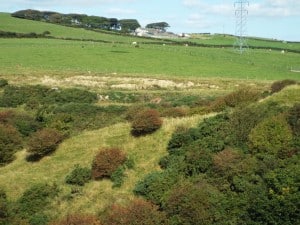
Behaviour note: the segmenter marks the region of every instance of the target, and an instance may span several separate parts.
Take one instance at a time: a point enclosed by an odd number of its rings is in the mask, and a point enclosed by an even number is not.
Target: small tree
[[[99,151],[99,152],[94,159],[92,165],[92,178],[95,179],[99,179],[107,177],[110,178],[113,173],[126,161],[126,154],[119,149],[117,148],[107,148],[105,149]]]
[[[64,136],[57,131],[58,130],[48,128],[44,128],[44,129],[38,131],[31,136],[28,142],[28,147],[27,151],[32,155],[37,157],[40,158],[54,151],[55,151],[59,144],[63,141],[64,137]]]
[[[163,122],[162,119],[161,119],[158,111],[154,109],[146,109],[137,113],[132,122],[132,128],[131,132],[133,136],[140,136],[153,133],[161,127]]]

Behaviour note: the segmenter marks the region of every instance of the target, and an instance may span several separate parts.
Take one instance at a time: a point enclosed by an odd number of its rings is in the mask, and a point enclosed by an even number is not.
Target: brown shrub
[[[57,131],[58,130],[48,128],[44,128],[44,129],[38,131],[31,136],[28,142],[28,147],[27,151],[33,155],[37,156],[38,157],[42,157],[54,151],[55,151],[59,144],[63,141],[64,137],[62,134]]]
[[[107,177],[110,177],[115,170],[125,162],[127,158],[126,154],[119,149],[117,148],[107,148],[102,150],[95,156],[95,157],[92,164],[92,178],[95,179],[99,179]]]
[[[102,221],[104,225],[162,225],[166,224],[166,215],[162,212],[159,211],[157,206],[156,206],[151,203],[141,199],[135,199],[126,206],[114,205],[110,208],[104,217]]]
[[[140,136],[153,133],[161,127],[163,122],[162,119],[161,119],[158,111],[154,109],[146,109],[142,111],[137,113],[133,119],[132,124],[132,128],[131,132],[133,136]]]
[[[69,215],[65,218],[59,221],[54,221],[48,224],[51,225],[101,225],[101,224],[97,217],[93,215],[79,214],[72,214],[70,215]]]
[[[286,80],[275,81],[271,86],[271,93],[275,93],[280,91],[284,88],[290,85],[293,85],[298,83],[294,80],[284,79]]]
[[[14,115],[13,111],[9,110],[7,111],[1,111],[0,114],[0,123],[1,123],[5,124],[9,122]]]

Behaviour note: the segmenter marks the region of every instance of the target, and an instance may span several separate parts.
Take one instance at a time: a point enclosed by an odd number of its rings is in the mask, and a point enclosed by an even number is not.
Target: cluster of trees
[[[164,22],[158,22],[154,23],[151,23],[146,25],[146,28],[155,29],[160,30],[164,32],[166,31],[166,29],[170,27],[168,23]]]
[[[10,14],[14,17],[32,20],[41,21],[59,24],[64,25],[80,27],[96,29],[113,30],[120,30],[123,32],[131,32],[140,26],[139,22],[135,19],[123,19],[119,20],[116,18],[110,18],[95,16],[90,16],[83,14],[62,14],[57,12],[43,11],[33,10],[30,9],[26,10],[21,10]]]

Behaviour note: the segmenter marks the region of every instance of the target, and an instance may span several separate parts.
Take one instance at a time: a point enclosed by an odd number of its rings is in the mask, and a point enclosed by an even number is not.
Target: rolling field
[[[82,41],[51,39],[0,39],[1,54],[0,59],[0,75],[6,77],[13,75],[25,75],[31,74],[35,76],[44,75],[74,73],[85,74],[91,72],[100,75],[113,73],[122,76],[131,76],[198,79],[209,78],[264,80],[293,79],[299,80],[299,73],[291,72],[295,67],[297,71],[300,65],[300,55],[296,53],[281,54],[280,51],[270,51],[265,49],[257,50],[250,49],[244,54],[239,54],[231,48],[186,47],[182,45],[173,45],[166,40],[164,46],[161,40],[139,38],[132,36],[124,36],[100,33],[77,28],[73,28],[40,22],[13,18],[4,13],[0,13],[0,30],[25,33],[33,32],[41,33],[48,29],[53,37],[60,38],[89,39],[95,41]],[[187,39],[191,42],[222,45],[233,44],[234,40],[232,37],[225,37],[217,35],[202,39],[197,38]],[[256,45],[283,48],[288,45],[291,49],[300,49],[300,44],[296,43],[269,42],[264,40],[250,40]],[[130,44],[135,40],[140,44],[138,49]],[[106,41],[111,43],[100,43],[99,40]],[[147,45],[146,42],[155,42]]]
[[[117,45],[89,42],[70,41],[46,39],[0,39],[1,56],[0,57],[0,74],[6,77],[13,75],[23,74],[42,75],[50,75],[53,73],[61,73],[62,75],[67,72],[87,74],[90,71],[97,74],[109,74],[116,73],[122,76],[141,76],[177,78],[223,78],[265,80],[275,80],[287,78],[292,79],[299,79],[299,73],[294,73],[289,70],[294,67],[298,67],[300,63],[299,58],[299,54],[293,53],[282,54],[276,51],[271,52],[264,50],[250,50],[245,54],[241,55],[230,49],[202,48],[194,47],[151,45],[140,45],[139,49],[127,44],[115,44]]]

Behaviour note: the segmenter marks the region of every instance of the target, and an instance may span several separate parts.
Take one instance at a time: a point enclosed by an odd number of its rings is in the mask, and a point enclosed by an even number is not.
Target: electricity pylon
[[[246,38],[247,30],[247,20],[248,12],[247,8],[249,5],[249,1],[245,0],[239,0],[234,3],[235,10],[236,24],[236,40],[234,44],[234,48],[238,50],[241,54],[247,49],[248,49],[248,46]]]

